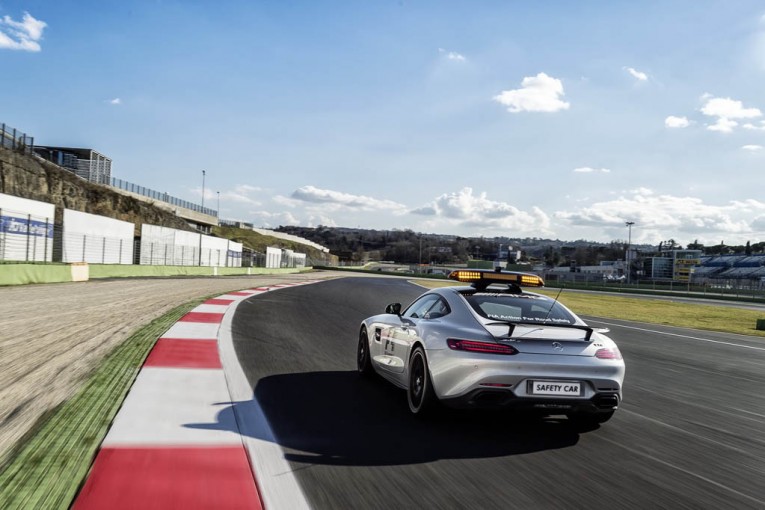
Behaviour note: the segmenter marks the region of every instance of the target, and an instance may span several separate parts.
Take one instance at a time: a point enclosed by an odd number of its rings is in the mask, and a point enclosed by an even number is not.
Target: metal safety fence
[[[216,217],[218,216],[218,211],[214,209],[204,207],[198,204],[177,198],[164,192],[160,192],[120,179],[111,177],[111,186],[133,193],[148,197],[149,198],[194,211]]]
[[[32,154],[34,147],[34,138],[4,123],[0,123],[0,147],[3,147],[14,150],[20,150],[28,154]]]

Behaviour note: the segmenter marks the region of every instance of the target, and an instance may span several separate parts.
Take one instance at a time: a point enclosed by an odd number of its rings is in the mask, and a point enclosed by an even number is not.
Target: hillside
[[[222,227],[213,227],[213,234],[219,237],[226,238],[241,243],[246,247],[258,253],[265,253],[267,247],[278,248],[292,250],[299,253],[305,253],[311,261],[325,265],[333,265],[337,263],[337,256],[326,254],[310,246],[292,241],[270,236],[260,234],[249,229],[245,229],[234,227],[220,226]]]
[[[187,222],[171,213],[135,198],[114,192],[109,187],[91,183],[56,165],[29,155],[22,154],[0,147],[0,193],[54,204],[56,208],[55,223],[61,223],[64,208],[87,213],[95,214],[134,223],[136,236],[140,234],[140,226],[144,223],[189,231],[193,231]]]

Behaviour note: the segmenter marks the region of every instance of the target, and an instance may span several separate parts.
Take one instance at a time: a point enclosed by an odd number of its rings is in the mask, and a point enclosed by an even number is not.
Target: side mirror
[[[605,334],[610,332],[610,329],[608,328],[593,328],[593,332],[594,331],[601,334]]]
[[[399,315],[401,314],[401,304],[399,303],[393,303],[386,306],[385,313]]]

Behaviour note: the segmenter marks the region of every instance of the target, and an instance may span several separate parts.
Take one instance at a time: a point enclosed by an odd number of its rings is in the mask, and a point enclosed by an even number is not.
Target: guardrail
[[[4,123],[0,123],[0,146],[14,150],[19,150],[30,155],[33,151],[34,145],[34,138]]]
[[[120,179],[111,177],[111,186],[133,193],[137,194],[173,205],[218,218],[218,211],[213,209],[204,207],[198,204],[174,197],[165,192],[160,192]]]

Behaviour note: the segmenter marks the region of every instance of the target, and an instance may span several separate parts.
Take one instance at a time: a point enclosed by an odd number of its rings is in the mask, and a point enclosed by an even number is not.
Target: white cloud
[[[717,98],[705,93],[701,98],[705,103],[700,110],[704,115],[717,118],[714,124],[707,125],[707,130],[729,133],[740,124],[733,119],[750,119],[762,116],[762,112],[757,108],[745,108],[742,102],[729,98]],[[753,124],[749,123],[745,124],[745,129],[757,129]]]
[[[637,70],[631,67],[624,67],[623,69],[627,71],[628,73],[639,81],[647,81],[649,76],[645,73]]]
[[[443,194],[428,204],[410,211],[411,214],[430,217],[429,225],[442,228],[455,227],[468,228],[478,232],[505,232],[509,235],[552,235],[549,217],[540,209],[534,206],[530,212],[521,210],[507,203],[490,200],[485,192],[474,196],[472,188],[466,187],[457,192]]]
[[[731,119],[754,118],[762,116],[762,112],[757,108],[743,108],[743,102],[729,98],[707,98],[706,104],[701,108],[701,112],[708,116],[714,116],[722,118]]]
[[[42,37],[43,31],[47,24],[44,22],[36,19],[25,11],[21,22],[17,22],[7,15],[0,19],[0,49],[8,49],[35,52],[42,51],[39,42]]]
[[[455,61],[463,62],[467,60],[465,56],[457,52],[452,51],[448,51],[443,48],[439,48],[439,53],[444,54],[447,59]]]
[[[238,185],[232,190],[221,191],[220,195],[221,201],[228,202],[233,202],[260,206],[261,202],[248,195],[252,194],[263,190],[260,188],[248,185]]]
[[[741,147],[741,149],[753,152],[759,151],[763,149],[763,145],[750,144],[749,145],[745,145]]]
[[[573,172],[578,173],[610,173],[611,171],[612,170],[606,168],[602,168],[598,169],[590,167],[578,167],[573,170]]]
[[[119,105],[122,103],[120,98],[114,98],[110,100],[109,99],[109,103],[113,105]]]
[[[708,130],[721,132],[728,133],[732,132],[733,130],[738,124],[737,122],[724,117],[719,117],[715,123],[716,124],[708,125],[707,128]]]
[[[561,80],[549,76],[543,72],[534,77],[526,77],[522,80],[520,89],[502,91],[499,95],[493,97],[493,100],[507,107],[509,112],[516,113],[525,111],[532,112],[556,112],[562,110],[566,110],[570,107],[570,103],[562,101],[560,98],[565,95]]]
[[[274,228],[285,225],[300,225],[301,221],[289,212],[283,212],[273,213],[261,210],[259,211],[250,211],[249,216],[253,219],[245,221],[252,221],[253,225],[269,228]]]
[[[560,211],[555,213],[554,217],[567,223],[572,226],[591,227],[607,232],[616,238],[620,235],[627,235],[623,233],[625,221],[634,221],[633,238],[645,241],[666,239],[672,237],[679,240],[681,235],[686,235],[688,240],[698,239],[714,239],[722,235],[732,238],[743,239],[757,230],[753,219],[765,215],[765,203],[754,200],[734,201],[724,205],[710,204],[699,198],[655,194],[652,190],[640,188],[627,193],[612,200],[594,203],[575,211]]]
[[[343,208],[369,211],[378,210],[386,210],[403,212],[405,206],[394,201],[378,199],[361,195],[354,195],[336,191],[317,188],[309,185],[297,189],[291,195],[291,199],[312,204],[319,204],[327,206],[331,208]]]
[[[746,123],[742,125],[743,128],[749,130],[765,130],[765,121],[760,121],[760,125],[756,125],[751,123]]]
[[[677,116],[669,116],[665,118],[665,127],[670,128],[683,128],[688,127],[690,123],[686,116],[679,117]]]

